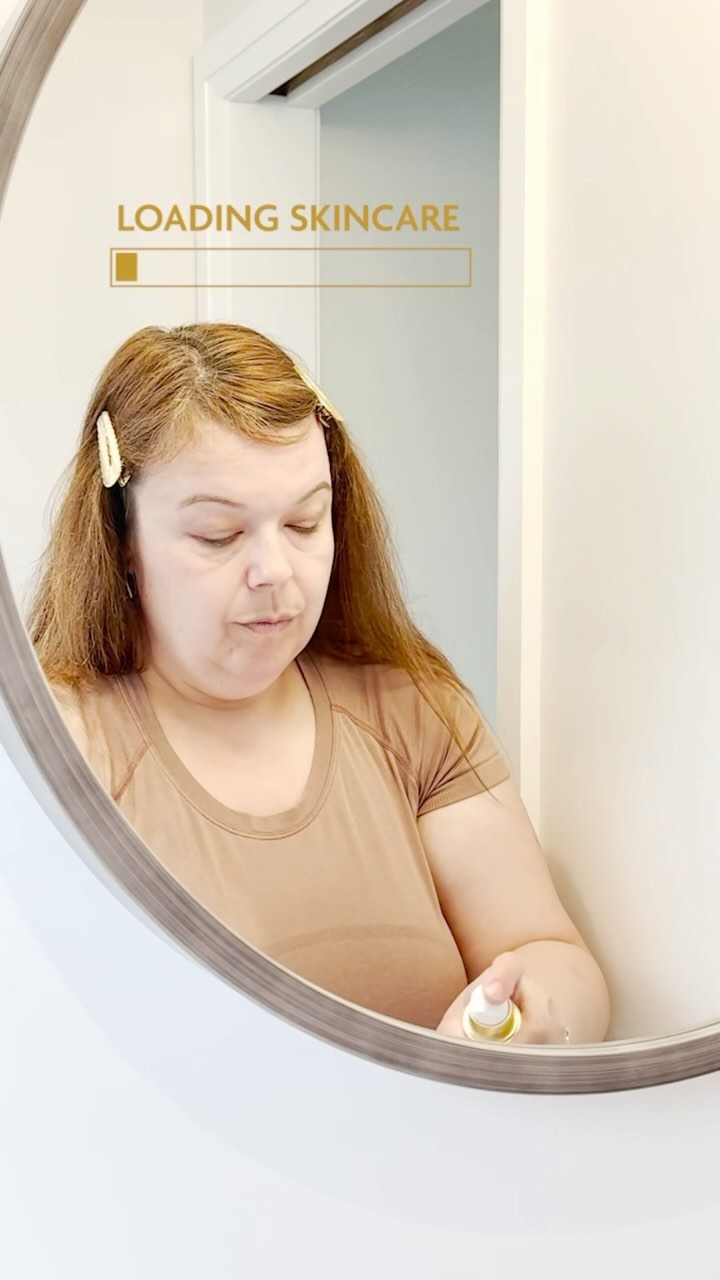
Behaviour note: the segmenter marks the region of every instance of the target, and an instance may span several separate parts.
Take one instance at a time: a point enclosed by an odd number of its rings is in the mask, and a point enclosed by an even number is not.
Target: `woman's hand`
[[[436,1029],[440,1034],[466,1038],[462,1025],[462,1014],[473,990],[480,984],[488,1000],[499,1003],[509,997],[521,1010],[522,1022],[520,1029],[512,1039],[511,1044],[567,1044],[569,1036],[552,999],[538,984],[525,975],[522,959],[513,952],[506,952],[496,957],[492,964],[452,1002]]]

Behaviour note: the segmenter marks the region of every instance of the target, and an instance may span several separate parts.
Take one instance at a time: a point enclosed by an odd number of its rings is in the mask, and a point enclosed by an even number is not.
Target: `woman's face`
[[[203,703],[250,698],[266,690],[305,647],[318,624],[328,588],[335,549],[331,513],[331,474],[323,430],[313,416],[301,423],[309,428],[301,440],[285,446],[253,442],[211,422],[199,422],[193,441],[171,461],[148,466],[132,484],[133,519],[130,566],[136,579],[150,645],[150,665],[176,688]],[[259,616],[292,614],[286,625],[270,630],[250,630],[246,624]]]

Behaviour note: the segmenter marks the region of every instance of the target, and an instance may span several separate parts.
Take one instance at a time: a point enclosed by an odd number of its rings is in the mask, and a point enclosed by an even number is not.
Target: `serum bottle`
[[[522,1015],[517,1005],[509,998],[499,1003],[488,1001],[480,984],[471,993],[470,999],[463,1012],[462,1026],[465,1034],[470,1040],[500,1042],[507,1041],[514,1037],[519,1029],[522,1021]]]

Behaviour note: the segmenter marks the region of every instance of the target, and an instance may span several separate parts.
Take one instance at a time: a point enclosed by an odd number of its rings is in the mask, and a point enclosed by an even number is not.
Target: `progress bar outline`
[[[472,246],[447,246],[410,245],[396,246],[381,245],[346,246],[342,245],[320,246],[193,246],[143,245],[129,250],[127,246],[111,246],[109,250],[109,282],[111,288],[154,289],[243,289],[287,288],[296,289],[363,288],[393,289],[406,288],[453,289],[473,287]],[[143,284],[134,279],[118,280],[115,268],[117,255],[136,259],[145,252],[154,253],[191,253],[195,254],[218,253],[314,253],[351,252],[394,253],[411,252],[467,254],[468,277],[466,281],[446,283],[413,282],[403,283],[305,283],[279,282],[260,284],[251,282],[231,283],[218,283],[212,282]]]

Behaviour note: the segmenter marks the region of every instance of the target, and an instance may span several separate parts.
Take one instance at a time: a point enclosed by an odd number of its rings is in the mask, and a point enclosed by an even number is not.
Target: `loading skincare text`
[[[292,205],[287,214],[287,228],[291,231],[321,231],[332,232],[356,230],[391,232],[408,228],[417,231],[460,231],[457,219],[458,204],[422,204],[417,206],[384,204],[355,206],[344,204]],[[175,203],[166,211],[154,204],[143,204],[128,213],[124,205],[118,205],[118,231],[125,232],[183,231],[188,232],[211,230],[230,231],[236,228],[245,230],[274,231],[279,229],[281,221],[277,205],[269,204],[236,206],[191,204],[184,211]]]

